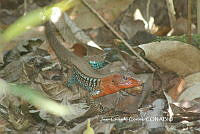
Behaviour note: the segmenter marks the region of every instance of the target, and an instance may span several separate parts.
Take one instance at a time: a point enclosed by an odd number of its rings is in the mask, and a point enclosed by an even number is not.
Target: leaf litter
[[[45,68],[54,63],[42,54],[39,59],[36,54],[23,54],[28,52],[23,47],[19,47],[20,51],[19,58],[15,59],[10,58],[8,63],[1,67],[1,76],[8,81],[13,82],[31,83],[43,91],[44,94],[60,103],[70,104],[76,108],[76,115],[69,117],[56,117],[43,111],[38,110],[20,99],[13,97],[11,101],[16,101],[13,103],[7,100],[1,102],[1,110],[8,109],[7,113],[0,112],[4,115],[5,119],[9,119],[10,124],[1,119],[1,123],[10,129],[8,130],[1,129],[2,132],[9,131],[14,132],[16,129],[22,131],[36,133],[40,131],[52,133],[81,133],[86,129],[87,119],[91,118],[91,126],[95,132],[106,133],[117,132],[115,133],[126,132],[132,133],[132,129],[139,133],[141,131],[146,132],[148,126],[152,126],[152,124],[148,124],[144,129],[141,124],[135,122],[117,121],[109,123],[100,122],[100,120],[107,117],[110,119],[116,117],[121,117],[130,116],[138,113],[138,103],[143,91],[142,89],[149,90],[149,94],[142,105],[142,110],[150,112],[155,107],[154,102],[160,98],[167,100],[169,105],[174,113],[174,122],[179,122],[184,121],[186,117],[189,122],[195,121],[199,120],[199,95],[198,90],[200,85],[199,74],[200,64],[199,60],[200,54],[198,49],[191,45],[176,41],[163,41],[159,42],[155,42],[142,44],[139,46],[144,51],[146,59],[157,68],[158,72],[152,72],[144,67],[146,66],[138,58],[131,55],[123,49],[121,49],[122,56],[128,64],[128,69],[121,60],[112,63],[104,70],[99,70],[103,72],[113,72],[123,70],[123,71],[130,70],[140,75],[140,79],[145,83],[144,88],[134,89],[137,92],[128,91],[124,91],[97,99],[96,101],[104,107],[109,109],[107,113],[99,113],[89,110],[93,105],[86,104],[87,93],[76,87],[76,91],[72,91],[66,88],[64,84],[67,80],[66,79],[68,70],[59,66],[53,66],[42,72],[40,68]],[[133,33],[126,29],[132,28],[133,31],[137,36],[137,32],[145,29],[141,28],[135,29],[132,24],[138,24],[133,21],[127,24],[124,17],[125,22],[121,22],[121,32],[124,32],[124,37],[130,39],[134,39]],[[85,16],[78,17],[76,16],[75,22],[78,22],[79,26],[84,29],[89,28],[96,28],[102,25],[101,23],[97,22],[96,17],[93,21],[83,24],[82,21]],[[109,4],[104,7],[102,12],[103,16],[108,18],[108,22],[112,22],[116,18],[120,18],[117,11],[113,16],[112,11],[107,12]],[[180,125],[174,125],[175,129],[171,128],[169,123],[166,127],[168,132],[173,131],[180,131],[185,127]],[[104,42],[102,45],[112,47],[110,37],[105,39],[100,37],[97,41]],[[85,56],[87,52],[79,46],[75,51],[80,56]],[[34,32],[28,37],[24,38],[20,36],[19,40],[30,40],[30,38],[34,38],[34,34],[41,36],[39,32]],[[119,10],[121,12],[125,10],[132,1],[127,1]],[[104,32],[99,28],[95,32],[99,33],[104,33],[103,37],[110,31]],[[91,49],[90,54],[99,53],[96,51]],[[28,60],[21,61],[22,56],[27,57]],[[82,16],[84,10],[77,13]],[[101,2],[98,6],[102,8],[101,4],[105,2]],[[92,29],[88,32],[94,32],[94,29]],[[187,128],[193,125],[187,124]],[[93,15],[84,14],[89,17]],[[42,48],[46,51],[48,47]],[[20,111],[13,111],[13,109],[17,109]],[[22,106],[25,109],[20,110]],[[28,115],[22,118],[24,114]],[[94,35],[92,39],[96,39]],[[19,43],[13,42],[15,45]],[[39,53],[37,49],[35,53]],[[54,125],[53,130],[51,125]],[[72,14],[77,11],[73,11]],[[131,21],[132,18],[127,21]],[[14,130],[11,126],[14,126]],[[30,45],[29,43],[25,45]]]

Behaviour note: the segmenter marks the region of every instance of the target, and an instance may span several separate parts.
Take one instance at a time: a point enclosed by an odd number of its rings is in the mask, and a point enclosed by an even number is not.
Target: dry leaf
[[[130,4],[134,1],[132,0],[101,0],[97,1],[91,0],[87,0],[88,3],[96,10],[109,22],[111,22],[117,18],[120,14],[122,12],[126,9],[128,8],[129,4]],[[103,25],[99,19],[85,6],[82,3],[75,7],[70,15],[70,16],[73,20],[80,28],[85,29],[97,27],[103,26]],[[84,19],[84,23],[83,21]]]
[[[141,47],[145,52],[146,58],[151,61],[158,65],[163,71],[169,71],[176,72],[177,74],[185,76],[200,71],[200,54],[199,50],[191,45],[184,43],[176,41],[163,41],[159,42],[156,42],[140,45],[140,49]]]
[[[129,40],[133,37],[134,37],[135,34],[139,31],[144,31],[145,29],[144,23],[140,20],[135,20],[131,17],[124,17],[121,24],[120,25],[120,29],[126,36]]]
[[[184,79],[180,79],[180,80],[174,87],[169,90],[168,95],[171,96],[175,101],[179,95],[183,92],[185,83]]]
[[[195,98],[200,98],[200,92],[199,94],[200,84],[200,73],[195,73],[193,74],[188,76],[184,78],[185,80],[186,85],[185,86],[186,89],[185,90],[180,96],[178,99],[178,101],[182,101],[183,100],[187,101],[197,99]]]
[[[184,101],[188,100],[186,101],[197,99],[195,98],[200,98],[200,92],[199,91],[200,87],[200,83],[198,84],[192,86],[192,87],[185,89],[185,91],[179,96],[178,101],[186,100]]]
[[[188,88],[194,85],[199,84],[200,84],[200,72],[196,73],[195,73],[188,76],[184,78],[186,83],[185,88]]]

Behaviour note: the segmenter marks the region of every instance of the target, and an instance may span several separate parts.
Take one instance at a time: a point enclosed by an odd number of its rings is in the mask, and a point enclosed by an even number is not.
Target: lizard
[[[50,46],[53,50],[55,53],[57,57],[63,66],[72,65],[72,75],[70,81],[68,81],[68,86],[71,86],[74,82],[84,89],[87,90],[94,99],[100,97],[111,94],[115,93],[123,89],[130,88],[143,85],[142,84],[142,82],[133,78],[132,77],[123,75],[119,73],[103,74],[100,73],[96,71],[85,61],[80,57],[76,55],[72,52],[68,50],[62,44],[59,40],[56,34],[57,29],[53,23],[49,21],[49,22],[45,23],[45,33]]]

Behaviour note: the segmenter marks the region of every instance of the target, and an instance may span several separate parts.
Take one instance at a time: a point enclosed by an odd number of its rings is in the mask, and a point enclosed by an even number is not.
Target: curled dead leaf
[[[160,42],[156,42],[145,44],[138,46],[141,48],[145,51],[145,55],[147,59],[153,62],[159,66],[163,71],[170,71],[175,72],[180,75],[185,76],[200,71],[200,51],[196,48],[191,45],[184,43],[176,41],[162,41]]]

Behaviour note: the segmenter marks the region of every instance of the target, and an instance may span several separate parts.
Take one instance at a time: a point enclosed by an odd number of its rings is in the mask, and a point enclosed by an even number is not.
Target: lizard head
[[[100,90],[99,94],[96,95],[92,97],[95,98],[115,93],[123,89],[135,87],[143,85],[142,84],[142,82],[133,78],[133,77],[123,75],[119,74],[116,74],[112,75],[102,78],[100,84]]]
[[[121,89],[130,88],[134,87],[141,86],[142,82],[133,78],[133,77],[123,75],[119,74],[114,74],[116,75],[112,75],[112,84],[116,87],[120,88]]]

